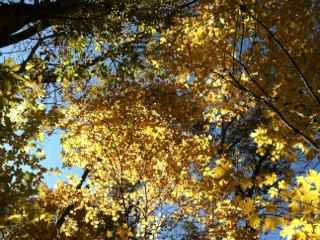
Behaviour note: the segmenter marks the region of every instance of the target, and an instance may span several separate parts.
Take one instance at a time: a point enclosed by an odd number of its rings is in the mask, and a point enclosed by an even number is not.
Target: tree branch
[[[83,7],[94,14],[98,6],[109,11],[110,12],[116,1],[105,1],[98,4],[83,0],[70,0],[66,1],[62,0],[57,0],[53,2],[44,1],[38,5],[32,4],[10,3],[11,4],[1,3],[0,6],[0,33],[1,37],[0,42],[0,48],[8,46],[29,38],[38,32],[40,32],[54,24],[48,20],[61,19],[67,19],[79,11]],[[26,30],[19,32],[23,27],[32,24],[32,26]],[[108,15],[108,12],[104,13]]]
[[[57,221],[56,226],[54,233],[54,237],[56,237],[56,236],[64,222],[65,222],[67,216],[70,214],[71,210],[73,210],[76,205],[77,204],[73,203],[66,207],[62,213]],[[88,175],[90,171],[88,168],[85,168],[85,169],[82,175],[81,180],[76,187],[76,190],[82,189],[81,188],[83,184],[87,178]]]
[[[242,85],[235,77],[230,71],[229,75],[237,87],[241,90],[248,93],[252,96],[257,100],[264,103],[266,105],[275,113],[276,113],[282,122],[290,129],[294,132],[299,135],[307,142],[318,152],[320,152],[320,148],[316,142],[311,138],[303,133],[300,129],[296,127],[288,121],[281,111],[274,106],[274,104],[269,101],[268,96],[266,96],[262,97],[257,94],[251,90]],[[257,84],[257,83],[253,78],[255,84]],[[261,87],[262,86],[258,87],[261,88]]]
[[[193,0],[191,1],[186,3],[179,6],[177,7],[180,8],[185,8],[190,6],[194,4],[200,0]]]
[[[25,30],[13,35],[5,36],[3,36],[0,40],[0,48],[5,47],[10,45],[15,44],[19,42],[27,39],[39,32],[49,27],[49,25],[47,24],[38,23]]]
[[[249,12],[245,6],[240,6],[241,11],[243,11],[246,13],[260,25],[261,25],[273,40],[277,43],[280,48],[286,55],[289,59],[292,64],[297,71],[302,81],[309,93],[312,98],[320,105],[320,97],[317,96],[316,92],[314,92],[311,85],[308,81],[300,68],[294,59],[289,52],[284,46],[281,42],[275,35],[276,34],[272,33],[266,25],[256,17],[249,13]]]
[[[27,58],[22,62],[20,66],[19,73],[23,72],[25,69],[28,62],[30,61],[37,50],[42,42],[39,38],[39,40],[37,42],[32,48]]]

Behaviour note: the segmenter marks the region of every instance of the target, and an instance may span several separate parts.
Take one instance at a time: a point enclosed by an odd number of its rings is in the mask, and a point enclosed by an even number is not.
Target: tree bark
[[[113,5],[117,2],[113,1],[104,1],[100,3],[91,2],[83,0],[57,0],[54,2],[44,1],[39,4],[9,3],[0,3],[0,49],[27,39],[53,25],[58,25],[56,20],[60,20],[60,26],[64,23],[66,19],[70,18],[83,9],[88,13],[95,13],[96,10],[103,11],[107,14],[111,12]]]

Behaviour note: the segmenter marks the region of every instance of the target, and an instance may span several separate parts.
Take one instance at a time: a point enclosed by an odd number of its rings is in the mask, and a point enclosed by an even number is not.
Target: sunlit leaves
[[[193,189],[184,190],[193,178],[191,173],[193,164],[197,167],[203,166],[209,162],[212,152],[207,136],[192,134],[192,122],[201,121],[201,114],[194,110],[198,98],[189,93],[181,95],[176,94],[172,85],[150,86],[146,88],[133,85],[120,89],[110,89],[114,94],[107,96],[101,95],[99,99],[71,103],[66,113],[67,118],[63,126],[67,131],[63,138],[65,163],[70,166],[88,167],[91,171],[88,186],[95,190],[90,194],[82,197],[79,201],[93,201],[100,206],[99,212],[112,216],[112,220],[116,223],[121,220],[123,214],[133,214],[126,209],[132,205],[139,217],[141,222],[137,223],[135,231],[141,235],[156,235],[160,229],[153,227],[156,223],[153,216],[159,207],[177,203],[181,200],[192,199],[196,196]],[[93,225],[98,213],[94,208],[87,208],[86,220]],[[124,235],[123,230],[118,230],[115,234]],[[173,192],[179,184],[181,189],[177,192]],[[97,222],[97,227],[103,223]],[[202,100],[197,107],[201,107]]]
[[[23,211],[13,211],[0,220],[26,227],[28,233],[37,223],[53,232],[54,216],[60,216],[66,208],[72,207],[57,234],[61,237],[83,239],[132,239],[160,238],[166,227],[181,223],[184,218],[199,226],[199,235],[209,239],[257,239],[261,233],[278,230],[280,235],[289,239],[319,239],[319,174],[317,170],[319,147],[319,105],[316,94],[319,87],[319,74],[314,63],[318,61],[319,36],[317,15],[319,4],[309,2],[268,0],[257,3],[247,0],[238,4],[231,0],[215,1],[200,1],[188,10],[189,17],[163,15],[158,1],[124,2],[124,9],[116,4],[113,12],[91,22],[97,24],[89,30],[83,27],[74,19],[69,24],[74,27],[69,39],[56,45],[60,57],[53,59],[34,58],[26,68],[29,72],[18,74],[19,66],[9,61],[1,66],[1,123],[4,146],[1,151],[9,163],[1,175],[4,192],[3,202],[7,204],[18,198],[9,194],[13,168],[18,166],[14,176],[20,186],[31,186],[36,176],[39,184],[40,176],[21,170],[26,162],[35,169],[39,168],[39,161],[44,158],[43,151],[36,146],[34,141],[44,141],[44,129],[62,128],[63,160],[65,166],[88,169],[89,173],[81,188],[76,187],[83,180],[71,175],[66,183],[59,182],[54,190],[40,190],[36,207],[20,204]],[[50,108],[41,103],[47,93],[42,81],[54,83],[62,103]],[[30,225],[23,223],[31,219]],[[175,11],[168,9],[169,15]]]

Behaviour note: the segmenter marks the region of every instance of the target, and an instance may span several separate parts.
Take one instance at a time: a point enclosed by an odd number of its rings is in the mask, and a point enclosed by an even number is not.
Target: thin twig
[[[311,138],[305,134],[298,128],[289,122],[280,110],[274,106],[274,104],[269,101],[268,96],[260,96],[251,90],[242,85],[235,77],[230,71],[229,75],[235,84],[239,89],[248,93],[252,96],[257,100],[264,103],[266,105],[275,113],[276,113],[282,122],[290,129],[294,132],[299,135],[307,142],[318,152],[320,152],[320,149],[316,142]],[[260,89],[261,87],[255,80],[254,82]]]
[[[243,14],[241,11],[241,15],[242,31],[240,43],[239,59],[240,64],[242,61],[242,57],[243,45],[244,41],[245,27],[243,16]],[[240,79],[241,81],[242,73],[244,72],[240,71],[239,81]]]
[[[232,66],[233,74],[235,71],[235,63],[234,61],[236,49],[237,38],[238,26],[238,18],[236,18],[235,27],[235,31],[233,43],[232,55],[233,59]]]
[[[249,12],[245,6],[240,6],[240,9],[245,12],[260,25],[261,25],[270,36],[278,45],[281,49],[287,56],[294,67],[297,71],[302,81],[309,93],[312,98],[320,105],[320,97],[318,97],[316,93],[313,90],[311,85],[308,81],[300,68],[294,59],[289,52],[284,46],[281,42],[275,35],[276,34],[272,33],[270,29],[261,21],[256,17],[249,13]]]
[[[185,8],[190,6],[194,4],[200,0],[193,0],[191,1],[186,3],[179,6],[177,7],[180,8]]]

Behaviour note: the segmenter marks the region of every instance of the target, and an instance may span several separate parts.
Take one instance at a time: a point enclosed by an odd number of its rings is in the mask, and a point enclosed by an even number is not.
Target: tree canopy
[[[320,2],[309,0],[238,0],[149,0],[121,1],[90,0],[45,1],[0,1],[0,105],[0,168],[0,239],[146,239],[260,239],[273,235],[290,240],[320,239],[320,172],[319,165],[320,143],[320,69],[317,64],[320,56]],[[65,181],[59,181],[54,188],[49,188],[44,180],[44,174],[51,171],[42,165],[45,155],[40,143],[58,129],[61,133],[61,159],[64,167],[76,167],[83,170],[82,176],[72,175]]]

